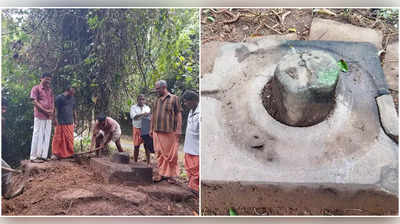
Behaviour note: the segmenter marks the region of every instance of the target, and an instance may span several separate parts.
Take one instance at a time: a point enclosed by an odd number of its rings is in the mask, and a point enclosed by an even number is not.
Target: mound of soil
[[[29,172],[29,176],[23,194],[9,200],[3,199],[2,208],[2,214],[6,216],[11,216],[22,215],[26,216],[35,215],[72,215],[76,216],[85,215],[102,215],[107,216],[116,215],[120,216],[141,215],[196,215],[198,211],[198,196],[193,194],[187,196],[189,191],[184,183],[171,184],[165,181],[145,186],[130,186],[110,184],[105,184],[93,174],[89,167],[88,161],[79,164],[71,160],[65,160],[61,161],[51,161],[28,168],[25,172]],[[171,188],[174,193],[184,195],[178,200],[169,196],[168,192],[160,191],[157,195],[151,194],[155,187],[161,188],[167,191]]]

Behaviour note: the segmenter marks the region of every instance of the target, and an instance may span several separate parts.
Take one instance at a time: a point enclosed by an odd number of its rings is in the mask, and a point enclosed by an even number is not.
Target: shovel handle
[[[22,171],[13,169],[12,168],[4,167],[2,165],[1,169],[2,167],[2,170],[9,171],[9,172],[22,173]]]
[[[98,148],[97,148],[91,151],[83,152],[75,154],[74,153],[75,156],[80,155],[92,153],[100,150],[104,148],[100,147]]]

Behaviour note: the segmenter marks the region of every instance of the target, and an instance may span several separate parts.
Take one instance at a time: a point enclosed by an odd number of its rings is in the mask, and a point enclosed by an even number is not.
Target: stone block
[[[152,168],[147,167],[144,163],[134,163],[126,164],[112,163],[109,159],[105,158],[92,158],[90,161],[90,167],[94,172],[98,176],[102,178],[105,183],[118,183],[127,185],[148,184],[152,183]]]
[[[216,183],[217,187],[208,188],[202,195],[202,208],[227,199],[226,195],[213,193],[220,185],[232,196],[229,200],[235,201],[235,194],[248,201],[258,201],[253,206],[263,206],[263,201],[267,197],[258,197],[257,193],[250,188],[229,188],[232,184],[239,183],[268,188],[272,192],[279,191],[288,199],[279,201],[275,206],[284,206],[287,200],[293,200],[293,206],[302,206],[294,202],[302,196],[290,193],[303,188],[310,192],[320,188],[328,190],[321,193],[337,206],[346,207],[346,201],[357,200],[358,204],[349,205],[348,209],[354,209],[359,205],[363,205],[363,196],[360,192],[372,192],[364,207],[372,205],[396,211],[398,207],[397,185],[398,147],[385,133],[381,126],[379,112],[375,98],[382,92],[388,92],[376,47],[369,43],[325,41],[281,41],[264,39],[253,43],[227,43],[220,45],[219,56],[215,58],[212,74],[202,77],[202,118],[201,129],[207,131],[202,133],[201,173],[202,184],[208,185]],[[271,80],[281,59],[294,49],[298,51],[321,50],[329,53],[335,61],[344,60],[349,66],[349,72],[340,72],[335,91],[335,106],[324,121],[308,127],[295,127],[284,124],[274,119],[265,109],[261,97],[264,86]],[[322,204],[315,200],[308,205],[321,209]],[[207,88],[210,84],[216,91]],[[287,186],[291,186],[291,190],[285,190]],[[227,204],[218,206],[233,206]]]
[[[129,164],[130,158],[129,153],[127,152],[116,152],[118,153],[114,153],[111,158],[111,162],[123,164]]]
[[[377,49],[382,49],[382,42],[383,36],[381,32],[369,28],[365,28],[349,24],[346,24],[331,20],[318,18],[314,18],[311,27],[310,31],[309,40],[320,40],[339,41],[362,42],[368,42],[374,44]]]
[[[384,63],[383,68],[386,79],[388,83],[389,88],[398,91],[398,85],[399,65],[399,53],[398,42],[393,43],[387,46]]]

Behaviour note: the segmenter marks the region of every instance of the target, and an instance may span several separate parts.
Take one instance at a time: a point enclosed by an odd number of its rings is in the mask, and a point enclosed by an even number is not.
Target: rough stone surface
[[[387,46],[384,63],[383,68],[386,79],[390,88],[398,91],[398,85],[399,65],[399,53],[398,42],[393,43]]]
[[[396,112],[394,103],[393,98],[389,95],[383,95],[381,96],[376,98],[377,103],[379,110],[380,120],[383,128],[386,134],[392,138],[397,142],[398,142],[398,117]]]
[[[117,152],[112,155],[111,162],[125,164],[129,164],[130,159],[129,154],[130,153],[124,152]]]
[[[354,192],[367,189],[373,191],[382,192],[397,201],[397,187],[392,177],[398,172],[398,146],[385,133],[380,124],[379,114],[375,99],[381,92],[388,91],[376,49],[372,44],[363,43],[313,41],[280,41],[263,39],[253,43],[226,43],[220,49],[220,54],[215,60],[212,73],[202,78],[201,100],[203,119],[200,127],[207,132],[202,133],[202,183],[222,182],[227,184],[241,182],[264,185],[273,183],[279,188],[289,184],[298,187],[304,186],[319,187],[335,187],[339,183]],[[342,58],[349,65],[349,72],[340,74],[336,89],[336,102],[331,114],[324,121],[309,127],[292,127],[281,123],[272,118],[265,109],[261,101],[261,91],[273,74],[282,57],[290,51],[292,46],[297,49],[315,49],[327,51],[338,61]],[[207,202],[207,197],[202,197],[203,209]],[[253,194],[249,193],[243,197],[251,198]],[[238,190],[231,195],[242,193]]]
[[[105,183],[121,183],[127,185],[148,184],[152,183],[152,168],[147,167],[144,163],[140,163],[120,164],[112,162],[106,158],[92,158],[90,161],[90,165],[91,169],[95,172],[95,174],[103,179]]]
[[[280,121],[286,124],[294,126],[309,126],[317,123],[325,119],[334,104],[335,89],[340,71],[335,59],[323,51],[313,50],[306,52],[299,52],[295,51],[284,56],[277,66],[271,83],[272,93],[271,99],[276,103],[272,106],[277,107]]]
[[[377,49],[382,49],[382,41],[383,37],[382,33],[372,29],[360,27],[353,25],[349,24],[345,24],[331,20],[324,19],[318,18],[314,18],[311,27],[310,31],[309,40],[321,40],[340,41],[363,42],[369,42],[375,45]]]
[[[216,58],[219,54],[219,48],[224,44],[226,43],[223,42],[214,41],[203,44],[202,43],[201,58],[201,76],[202,76],[213,71],[214,63],[214,62]],[[268,36],[268,39],[281,40],[296,40],[297,38],[297,34],[289,34],[285,35],[272,35]],[[252,38],[249,42],[255,42],[263,39],[266,37],[254,37],[256,38]]]
[[[60,192],[55,195],[55,198],[63,200],[73,200],[87,198],[93,198],[95,197],[94,193],[85,189],[75,188],[73,188],[68,190]]]
[[[113,185],[107,185],[109,186],[105,186],[103,190],[104,190],[107,192],[109,192],[114,196],[125,200],[136,205],[140,205],[146,203],[148,199],[147,195],[134,189],[127,189],[126,187],[122,187]]]
[[[159,198],[159,199],[164,198],[168,198],[173,201],[178,202],[185,201],[193,197],[193,193],[188,190],[185,190],[176,186],[169,184],[164,185],[162,184],[159,184],[155,185],[147,186],[146,188],[142,187],[138,187],[138,190],[148,194],[152,197]]]

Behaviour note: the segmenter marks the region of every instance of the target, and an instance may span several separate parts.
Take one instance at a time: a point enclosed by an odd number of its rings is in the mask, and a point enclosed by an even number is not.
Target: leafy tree
[[[76,97],[78,108],[78,122],[76,130],[80,134],[89,128],[95,114],[102,111],[117,119],[126,121],[130,106],[136,101],[136,96],[142,92],[154,99],[153,91],[155,80],[166,79],[172,92],[179,95],[186,89],[198,90],[199,58],[199,18],[197,9],[10,9],[2,11],[2,94],[10,101],[8,110],[4,116],[3,137],[3,157],[8,161],[17,161],[29,155],[33,123],[33,107],[29,98],[30,89],[39,82],[40,75],[44,72],[49,72],[53,75],[52,87],[55,94],[60,94],[68,83],[77,89]],[[13,143],[12,149],[5,142]]]

